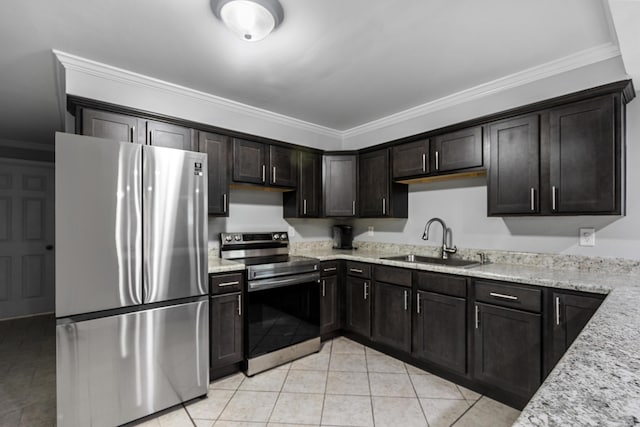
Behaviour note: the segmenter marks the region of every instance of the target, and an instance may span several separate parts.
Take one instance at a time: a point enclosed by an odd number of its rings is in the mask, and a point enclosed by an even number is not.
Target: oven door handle
[[[299,274],[282,278],[273,278],[249,281],[248,284],[248,292],[259,291],[259,290],[275,288],[306,283],[313,282],[317,283],[320,279],[320,275],[318,271],[313,273]]]

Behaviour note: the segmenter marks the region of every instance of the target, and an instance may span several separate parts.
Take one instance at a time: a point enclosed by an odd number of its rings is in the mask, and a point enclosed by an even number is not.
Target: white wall
[[[460,247],[567,254],[608,257],[616,257],[640,260],[640,166],[640,120],[640,99],[634,99],[627,107],[627,213],[626,217],[600,216],[520,218],[487,218],[487,195],[485,179],[480,178],[431,184],[417,184],[409,186],[409,218],[404,220],[356,220],[356,234],[358,240],[417,244],[440,245],[441,233],[438,223],[432,226],[433,234],[428,242],[423,242],[421,238],[425,224],[432,217],[441,217],[453,231],[453,243]],[[596,247],[578,247],[578,232],[580,227],[594,227],[596,231]],[[366,236],[366,227],[374,225],[374,237]]]

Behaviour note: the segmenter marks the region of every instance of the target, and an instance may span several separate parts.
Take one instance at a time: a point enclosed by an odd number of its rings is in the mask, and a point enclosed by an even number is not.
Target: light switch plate
[[[368,228],[367,235],[370,236],[374,236],[374,227],[372,226],[368,226]]]
[[[595,228],[580,228],[579,233],[579,245],[582,246],[587,246],[591,247],[595,246]]]

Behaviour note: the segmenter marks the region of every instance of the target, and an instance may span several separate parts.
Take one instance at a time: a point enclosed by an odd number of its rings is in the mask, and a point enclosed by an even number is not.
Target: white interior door
[[[37,314],[54,311],[55,304],[54,261],[54,164],[49,164],[6,159],[0,159],[0,319]]]

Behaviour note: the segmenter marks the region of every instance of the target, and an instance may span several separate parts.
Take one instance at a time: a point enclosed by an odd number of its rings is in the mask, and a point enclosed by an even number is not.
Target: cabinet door
[[[359,157],[359,213],[361,217],[369,217],[384,216],[389,214],[389,187],[390,183],[389,176],[389,150],[386,149],[362,154]]]
[[[321,279],[321,291],[320,310],[320,334],[326,334],[338,330],[340,326],[339,316],[338,293],[338,276],[326,276]]]
[[[270,166],[269,175],[269,184],[274,185],[288,187],[295,187],[297,183],[297,152],[289,148],[271,145],[269,148],[269,162]]]
[[[374,296],[373,294],[372,329],[372,339],[375,341],[405,352],[411,352],[411,288],[389,284],[381,282],[375,282],[373,286]]]
[[[228,215],[229,169],[229,138],[225,136],[203,132],[199,132],[199,151],[207,153],[208,171],[208,213],[211,215]]]
[[[602,297],[570,294],[559,292],[552,292],[553,308],[552,347],[551,355],[544,373],[548,374],[573,342],[588,322],[602,302]]]
[[[82,135],[92,136],[120,141],[138,142],[138,132],[139,120],[135,117],[119,114],[84,108],[82,111]]]
[[[462,169],[479,167],[483,166],[483,155],[482,128],[479,126],[433,137],[431,145],[431,157],[432,171],[437,172],[444,172]]]
[[[476,319],[474,337],[474,377],[482,382],[525,399],[529,399],[540,385],[541,381],[541,315],[518,310],[479,303],[475,303]]]
[[[266,168],[265,145],[261,143],[239,139],[233,139],[233,181],[238,182],[260,184],[266,183]]]
[[[147,121],[146,125],[147,135],[147,144],[160,147],[172,148],[191,151],[197,151],[192,129],[160,122]]]
[[[351,217],[356,215],[357,209],[356,203],[357,195],[356,185],[357,181],[357,161],[355,155],[328,155],[323,157],[323,171],[324,187],[323,192],[324,212],[326,217]]]
[[[540,212],[539,200],[540,180],[539,123],[538,115],[529,115],[495,123],[489,124],[488,131],[490,154],[490,163],[488,185],[488,215],[533,214]]]
[[[370,316],[371,312],[370,305],[370,281],[351,277],[347,277],[346,284],[346,324],[345,329],[357,333],[366,337],[370,337]]]
[[[401,178],[423,175],[429,173],[429,140],[425,139],[417,141],[394,146],[392,150],[393,178],[395,180]]]
[[[298,187],[299,215],[303,217],[320,217],[321,178],[321,162],[319,154],[307,152],[300,152],[299,161],[299,165],[300,169]]]
[[[211,369],[222,367],[231,364],[239,362],[243,360],[243,314],[241,297],[241,293],[235,293],[216,296],[211,298],[210,317],[211,315],[210,332],[211,337],[210,348],[210,362]]]
[[[413,334],[413,355],[417,358],[431,362],[462,374],[467,373],[466,355],[467,351],[466,340],[466,300],[462,298],[436,294],[431,292],[417,291],[417,296],[415,320]]]
[[[620,136],[614,132],[614,96],[604,96],[595,99],[571,104],[551,110],[549,114],[549,123],[551,206],[552,212],[563,213],[620,213],[620,189],[618,185],[620,181]]]

